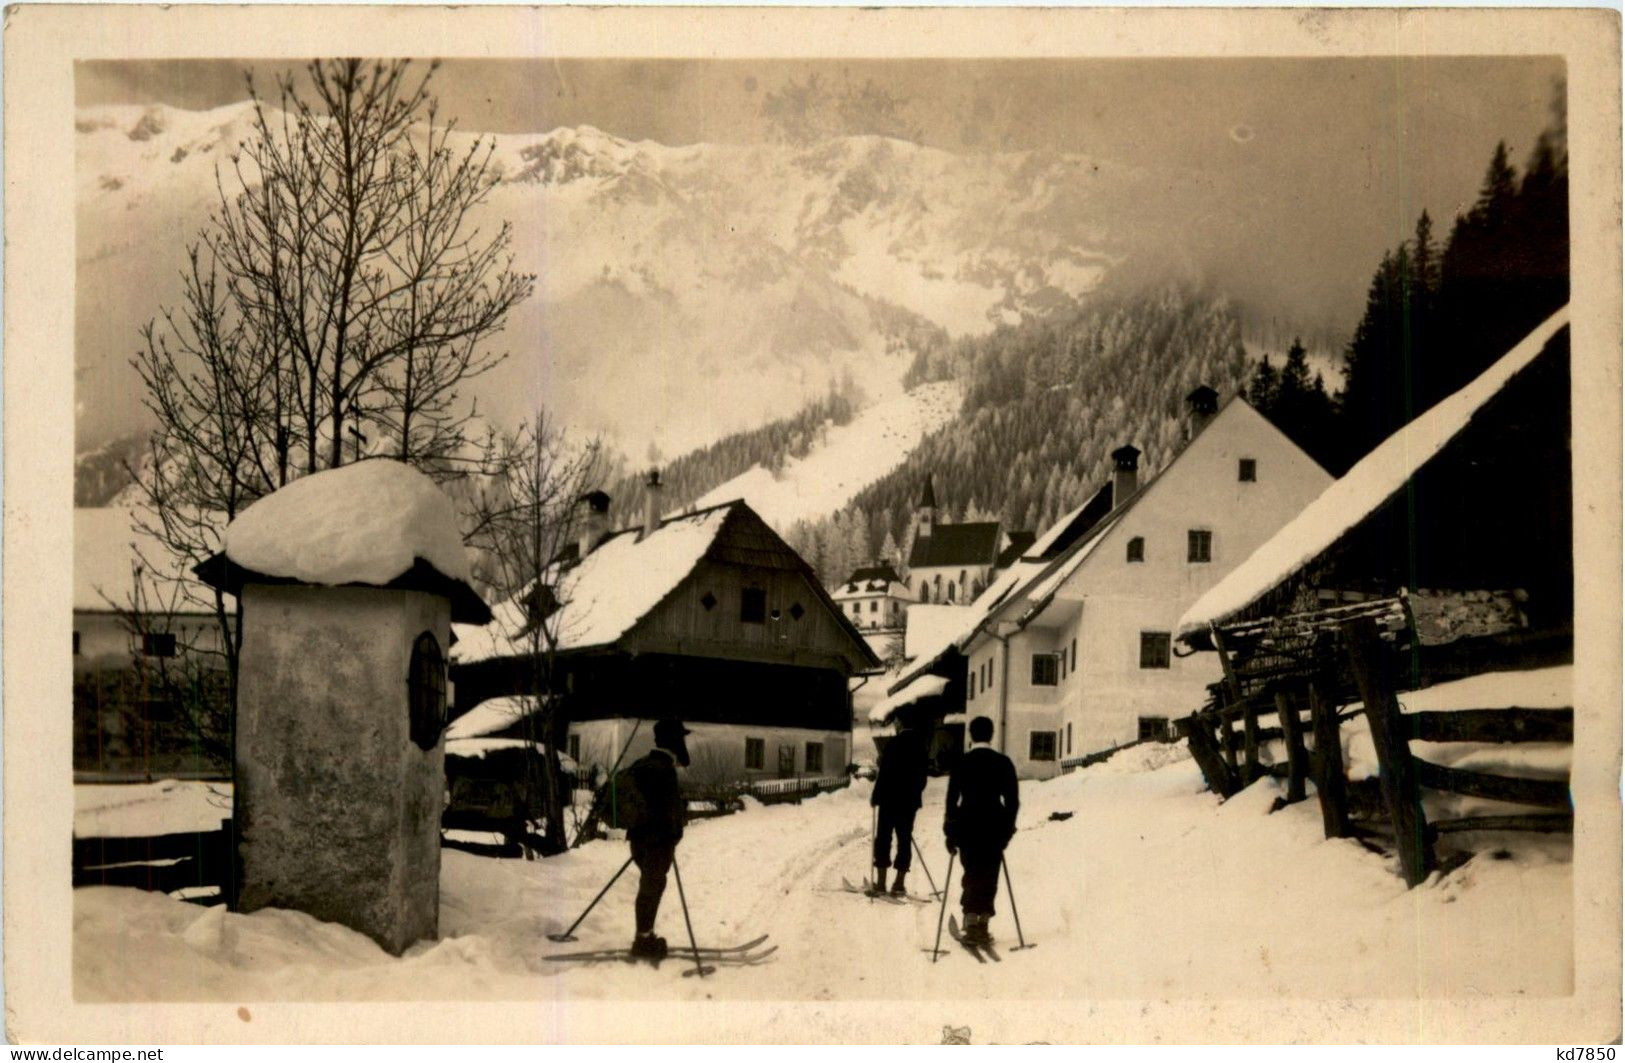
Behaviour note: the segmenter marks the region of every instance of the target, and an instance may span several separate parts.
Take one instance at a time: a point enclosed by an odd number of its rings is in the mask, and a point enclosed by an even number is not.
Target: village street
[[[135,890],[88,888],[75,894],[75,980],[78,1000],[525,1000],[541,1006],[576,1000],[847,1000],[1120,1002],[1284,998],[1331,1001],[1353,997],[1417,1000],[1511,994],[1545,997],[1572,991],[1572,880],[1567,836],[1507,836],[1504,846],[1407,892],[1392,861],[1349,840],[1324,840],[1314,799],[1269,815],[1279,784],[1265,779],[1224,804],[1207,791],[1182,745],[1148,744],[1050,782],[1024,782],[1018,832],[1008,854],[1024,935],[1038,947],[1016,951],[1017,933],[1002,886],[993,930],[1003,962],[980,964],[952,944],[934,965],[929,954],[939,908],[871,900],[840,888],[865,874],[869,829],[868,782],[796,805],[764,807],[692,824],[677,854],[696,934],[703,944],[726,944],[768,933],[779,951],[765,964],[686,979],[677,946],[685,937],[675,883],[669,885],[658,925],[674,952],[660,969],[619,963],[580,966],[546,963],[549,952],[625,945],[631,930],[632,872],[622,879],[581,926],[576,944],[555,945],[545,935],[564,929],[627,857],[624,844],[604,841],[547,861],[499,860],[448,850],[443,854],[440,939],[393,959],[360,933],[289,910],[234,915]],[[946,779],[931,780],[915,833],[939,882],[947,865],[939,828]],[[917,1038],[955,1018],[934,1008]],[[918,869],[909,884],[922,893],[930,889]]]

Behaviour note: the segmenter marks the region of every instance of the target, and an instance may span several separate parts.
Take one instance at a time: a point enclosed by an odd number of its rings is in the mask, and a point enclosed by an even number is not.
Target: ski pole
[[[917,842],[911,834],[911,843],[930,884],[932,888],[932,896],[938,895],[938,891],[935,885],[934,878],[931,874],[925,857]]]
[[[558,942],[568,942],[576,940],[572,933],[581,923],[625,871],[634,862],[629,856],[626,861],[592,900],[586,908],[569,928],[561,934],[548,934],[549,939]]]
[[[955,853],[951,850],[942,895],[942,903],[939,912],[939,919],[936,936],[936,940],[932,950],[934,964],[936,962],[940,953],[940,942],[945,914],[950,881],[955,857]]]
[[[609,794],[611,802],[611,813],[613,811],[615,776],[641,725],[642,719],[635,721],[634,726],[607,775],[605,783],[594,795],[594,802],[587,822],[582,823],[570,848],[578,847],[581,843],[587,827],[597,825],[594,816],[598,813],[601,801],[605,793]]]
[[[683,911],[685,922],[693,953],[696,967],[696,972],[701,978],[712,971],[701,962],[696,939],[692,929],[692,925],[675,854],[673,852],[673,871],[678,889],[680,902]]]
[[[1015,899],[1013,892],[1013,886],[1007,862],[1001,853],[1001,864],[1004,873],[1008,894],[1020,944],[1012,952],[1030,948],[1035,946],[1026,943],[1023,936]]]
[[[878,843],[878,806],[872,806],[872,815],[869,862],[869,869],[865,876],[865,881],[869,881],[869,877],[876,869],[874,862],[874,852]],[[876,891],[884,887],[884,881],[872,883]],[[888,838],[888,852],[890,847]]]

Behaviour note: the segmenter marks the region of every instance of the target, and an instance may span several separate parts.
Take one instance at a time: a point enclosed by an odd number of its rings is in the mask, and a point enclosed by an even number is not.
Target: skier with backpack
[[[684,738],[690,733],[678,719],[659,720],[654,727],[655,749],[619,773],[615,781],[615,807],[617,823],[626,828],[632,859],[639,868],[640,880],[635,902],[635,937],[631,947],[633,957],[662,960],[668,953],[666,940],[652,932],[676,849],[684,833],[686,806],[677,777],[677,767],[688,767],[690,760]]]
[[[895,896],[906,895],[905,877],[910,869],[914,819],[922,803],[922,794],[927,778],[927,732],[915,725],[915,721],[905,720],[900,731],[886,743],[879,760],[878,772],[871,796],[871,804],[876,810],[876,826],[873,844],[874,877],[868,892],[875,896],[885,890],[885,872],[888,867],[896,868],[891,893]],[[897,846],[894,860],[891,854],[893,837]]]
[[[971,945],[991,944],[988,923],[995,912],[994,903],[1004,851],[1014,834],[1019,798],[1015,769],[1009,758],[990,747],[994,729],[992,719],[979,715],[968,724],[972,746],[959,760],[950,774],[944,828],[946,848],[950,854],[958,853],[963,864],[961,904],[965,920],[964,942]]]

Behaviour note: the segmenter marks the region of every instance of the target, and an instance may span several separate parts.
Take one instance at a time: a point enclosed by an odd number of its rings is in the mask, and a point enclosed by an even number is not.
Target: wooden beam
[[[1410,753],[1406,729],[1393,688],[1387,659],[1374,620],[1364,618],[1341,625],[1351,666],[1359,686],[1380,767],[1379,781],[1393,828],[1402,870],[1407,885],[1413,887],[1425,880],[1436,864],[1421,803],[1417,766]]]
[[[1306,777],[1308,773],[1308,755],[1303,739],[1302,723],[1297,705],[1291,696],[1284,691],[1278,691],[1273,695],[1287,750],[1288,766],[1288,788],[1285,801],[1292,803],[1304,800],[1306,796]]]
[[[1569,780],[1525,779],[1451,768],[1420,760],[1415,762],[1419,785],[1464,795],[1542,807],[1568,809],[1572,807]]]
[[[1408,714],[1404,717],[1409,738],[1422,741],[1503,743],[1518,742],[1573,742],[1573,708],[1549,709],[1529,709],[1513,707],[1502,709],[1471,709],[1451,711],[1427,711]]]
[[[1323,818],[1323,831],[1326,838],[1349,837],[1346,783],[1336,706],[1322,697],[1317,686],[1311,683],[1309,692],[1314,742],[1314,754],[1311,765]]]
[[[1245,780],[1248,785],[1260,777],[1259,740],[1256,705],[1254,699],[1247,699],[1244,703],[1244,721]]]
[[[1212,719],[1202,714],[1196,714],[1186,719],[1187,743],[1211,791],[1226,799],[1236,792],[1233,776],[1220,753],[1214,736]]]
[[[1573,813],[1544,813],[1519,815],[1485,816],[1437,821],[1429,825],[1429,829],[1436,834],[1476,831],[1499,831],[1503,830],[1548,833],[1573,833]]]

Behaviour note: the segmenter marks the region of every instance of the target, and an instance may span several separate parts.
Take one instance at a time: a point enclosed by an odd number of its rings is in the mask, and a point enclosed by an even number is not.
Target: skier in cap
[[[905,719],[899,732],[887,742],[880,756],[877,777],[871,794],[871,805],[877,809],[876,829],[873,844],[874,875],[869,892],[873,895],[885,890],[885,872],[888,867],[896,868],[890,893],[900,896],[906,894],[905,877],[911,866],[912,835],[915,816],[922,803],[921,797],[927,778],[927,732],[916,725],[916,721]],[[897,845],[895,859],[891,855],[893,837]]]
[[[690,760],[684,738],[690,733],[679,720],[670,718],[658,721],[654,728],[655,749],[627,769],[638,791],[643,806],[636,822],[626,830],[633,860],[639,868],[640,880],[635,902],[636,935],[631,950],[635,957],[662,959],[668,953],[666,940],[652,932],[678,842],[683,836],[686,811],[677,776],[677,766],[688,767]]]
[[[1019,800],[1015,771],[1009,758],[990,747],[994,727],[991,718],[979,715],[968,724],[972,745],[952,770],[948,787],[944,829],[946,848],[951,855],[958,851],[963,866],[961,904],[965,921],[964,939],[971,944],[990,944],[988,923],[995,911],[994,902],[1004,851],[1014,833]]]

